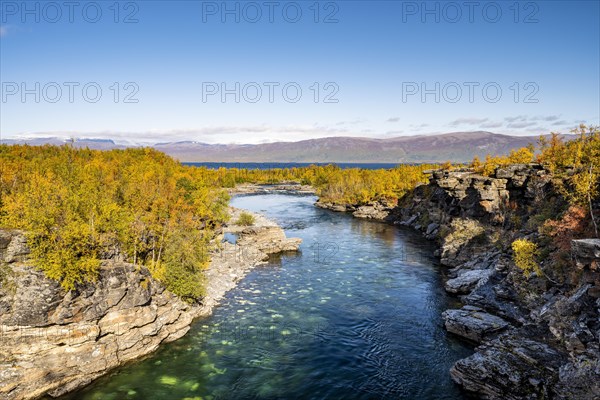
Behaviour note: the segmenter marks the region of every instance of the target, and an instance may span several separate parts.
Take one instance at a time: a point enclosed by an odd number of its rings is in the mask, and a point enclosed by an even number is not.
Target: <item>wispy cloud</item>
[[[8,33],[8,26],[4,25],[0,25],[0,38],[6,36]]]
[[[367,120],[362,118],[357,118],[357,119],[350,121],[341,121],[337,123],[335,124],[339,126],[342,125],[355,125],[367,122]]]
[[[487,122],[480,125],[481,128],[498,128],[503,126],[503,122],[497,122],[489,121],[491,122]]]
[[[528,116],[524,115],[520,115],[516,116],[510,117],[505,117],[504,120],[510,123],[521,121],[526,121],[528,120]]]
[[[543,121],[550,122],[559,120],[560,116],[561,115],[552,115],[541,118]]]
[[[386,122],[396,122],[400,121],[400,117],[392,117],[388,119],[387,118]]]
[[[102,131],[94,132],[53,131],[39,132],[23,132],[9,137],[2,135],[6,139],[29,139],[53,137],[62,139],[75,138],[89,139],[102,138],[112,139],[119,143],[153,144],[158,143],[182,141],[192,141],[210,143],[257,143],[264,142],[266,136],[268,141],[293,141],[332,136],[365,136],[358,132],[350,131],[344,128],[335,128],[317,125],[309,126],[278,126],[260,125],[258,126],[211,126],[198,128],[166,130],[153,130],[142,132]]]
[[[459,118],[449,123],[450,126],[469,125],[478,125],[484,123],[488,121],[488,118]]]
[[[517,122],[513,122],[508,124],[507,126],[508,128],[519,129],[526,128],[534,126],[538,125],[537,124],[536,122],[532,122],[521,121]]]

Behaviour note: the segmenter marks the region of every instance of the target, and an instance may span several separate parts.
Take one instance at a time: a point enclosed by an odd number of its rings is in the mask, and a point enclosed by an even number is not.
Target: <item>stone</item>
[[[581,239],[577,240],[572,240],[572,247],[575,257],[584,261],[591,261],[595,259],[600,259],[600,239]]]
[[[574,399],[583,400],[596,400],[600,398],[600,361],[584,356],[580,356],[561,366],[559,370],[559,379],[554,391],[557,399],[566,400]]]
[[[445,284],[446,291],[451,293],[458,294],[466,294],[472,291],[479,283],[488,279],[494,272],[493,270],[467,270],[465,271],[460,271],[457,277],[453,279],[449,279]]]
[[[347,207],[346,205],[330,203],[326,203],[320,202],[319,201],[315,203],[315,207],[316,206],[320,208],[327,209],[338,212],[345,212],[347,211]]]
[[[434,222],[429,224],[426,229],[426,235],[431,235],[438,230],[440,226],[439,224]]]
[[[25,260],[29,254],[29,250],[27,246],[25,236],[23,232],[16,230],[0,230],[0,260],[8,263]]]
[[[359,206],[357,210],[353,212],[353,216],[357,218],[370,219],[382,221],[386,219],[390,213],[390,209],[384,206],[379,203],[375,203],[371,205],[367,205]]]
[[[448,331],[455,334],[479,343],[485,338],[489,338],[493,335],[509,327],[509,323],[501,318],[487,313],[477,307],[465,306],[462,309],[450,310],[445,311],[442,316],[445,321],[445,326]]]
[[[404,221],[402,221],[401,220],[400,225],[406,226],[410,226],[417,220],[418,216],[419,215],[412,215],[411,217]]]
[[[532,400],[552,398],[552,388],[557,380],[560,366],[564,361],[564,357],[553,348],[542,342],[521,338],[517,335],[507,334],[477,348],[477,352],[471,356],[456,362],[450,370],[451,378],[468,391],[476,393],[478,397],[493,400],[519,400],[523,399]]]

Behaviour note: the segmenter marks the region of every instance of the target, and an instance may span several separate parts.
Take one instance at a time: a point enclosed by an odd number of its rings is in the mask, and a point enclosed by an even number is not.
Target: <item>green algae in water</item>
[[[177,385],[178,381],[179,380],[175,377],[169,376],[162,376],[160,379],[160,383],[164,385],[168,385],[173,386]]]

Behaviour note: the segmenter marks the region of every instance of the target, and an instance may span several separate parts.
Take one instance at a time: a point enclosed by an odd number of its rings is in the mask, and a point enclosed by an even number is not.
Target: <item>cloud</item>
[[[526,121],[530,118],[528,116],[524,115],[517,115],[519,116],[509,117],[505,117],[504,120],[510,123],[516,122],[519,121]]]
[[[570,124],[566,121],[564,120],[560,120],[558,121],[557,121],[551,124],[553,126],[559,126],[563,125],[562,126],[568,125]]]
[[[551,115],[543,118],[544,121],[550,122],[559,120],[560,116],[558,115]]]
[[[503,126],[503,123],[501,122],[495,122],[491,121],[480,125],[480,128],[498,128]]]
[[[360,124],[366,122],[367,122],[367,120],[362,118],[360,118],[350,121],[341,121],[335,124],[336,125],[353,125]]]
[[[537,125],[537,123],[535,122],[527,122],[523,121],[521,122],[516,122],[510,123],[506,126],[509,128],[519,129],[531,127]]]
[[[449,123],[450,126],[469,125],[476,125],[484,123],[488,121],[488,118],[459,118]]]
[[[7,35],[8,33],[8,27],[6,26],[0,26],[0,37],[3,37]]]
[[[107,131],[89,132],[57,131],[51,132],[28,132],[10,136],[2,135],[5,139],[29,139],[55,137],[60,139],[77,138],[85,139],[100,138],[109,138],[120,144],[141,144],[146,145],[159,143],[185,141],[192,141],[208,143],[259,143],[264,140],[277,141],[294,141],[332,136],[364,136],[357,132],[351,132],[343,128],[334,128],[326,126],[279,126],[259,125],[257,126],[211,126],[192,129],[153,130],[138,132]]]
[[[384,134],[387,135],[400,135],[404,133],[404,131],[402,130],[396,130],[392,131],[388,131]]]
[[[400,119],[400,117],[392,117],[386,120],[388,121],[385,122],[398,122]]]

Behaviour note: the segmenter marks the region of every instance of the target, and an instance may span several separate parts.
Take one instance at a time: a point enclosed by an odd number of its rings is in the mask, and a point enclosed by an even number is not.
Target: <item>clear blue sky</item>
[[[2,82],[0,137],[46,136],[109,137],[124,141],[149,142],[184,140],[249,143],[279,140],[296,140],[325,136],[360,136],[381,137],[459,131],[482,130],[512,134],[535,134],[567,131],[581,122],[600,124],[600,10],[598,1],[519,1],[481,2],[471,10],[465,2],[344,1],[330,2],[299,1],[295,2],[226,2],[228,9],[240,11],[223,15],[223,2],[181,1],[120,2],[116,9],[113,1],[81,2],[71,11],[64,1],[48,2],[11,2],[0,2],[0,78]],[[221,97],[221,84],[234,91],[238,81],[240,100],[237,104],[234,93]],[[297,102],[293,102],[298,87],[303,91]],[[97,86],[103,95],[93,103]],[[257,101],[256,85],[263,93]],[[69,100],[69,85],[73,89],[73,98]],[[269,98],[269,86],[273,91],[272,103]],[[82,91],[87,83],[87,99]],[[287,83],[287,99],[282,91]],[[430,90],[423,99],[422,89]]]

